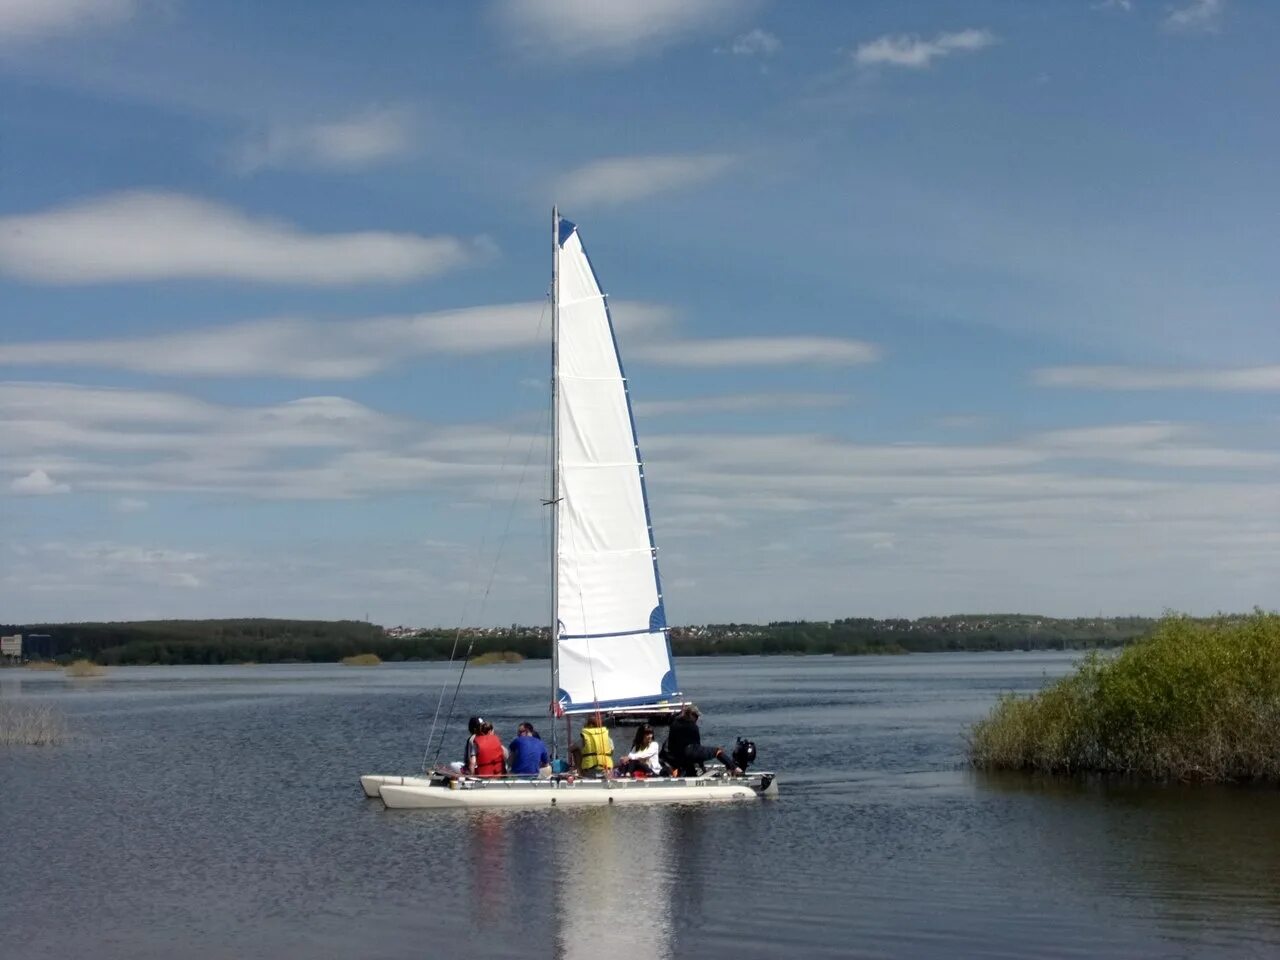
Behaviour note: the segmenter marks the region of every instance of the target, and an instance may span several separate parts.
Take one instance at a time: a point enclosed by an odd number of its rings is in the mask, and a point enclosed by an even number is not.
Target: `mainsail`
[[[557,703],[568,713],[678,701],[679,697],[671,653],[640,452],[636,439],[628,390],[605,297],[573,223],[558,218],[554,302],[558,311],[555,413],[557,436],[554,539]]]

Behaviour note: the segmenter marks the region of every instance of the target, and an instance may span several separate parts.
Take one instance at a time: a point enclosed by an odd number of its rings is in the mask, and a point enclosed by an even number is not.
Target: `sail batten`
[[[559,318],[556,418],[558,438],[555,538],[558,702],[567,710],[665,703],[678,696],[640,454],[628,392],[607,303],[574,225],[561,219],[555,294]]]

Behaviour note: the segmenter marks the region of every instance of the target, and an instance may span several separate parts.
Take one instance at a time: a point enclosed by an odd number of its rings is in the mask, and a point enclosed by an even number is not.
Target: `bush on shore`
[[[346,656],[341,659],[342,664],[350,666],[369,666],[380,665],[382,662],[381,658],[375,653],[363,653],[355,655]]]
[[[1202,622],[1179,616],[1164,617],[1152,636],[1109,658],[1093,653],[1072,674],[1027,697],[1004,696],[987,718],[974,725],[969,734],[969,759],[981,769],[1015,769],[1055,773],[1096,772],[1124,774],[1145,778],[1219,782],[1243,780],[1280,781],[1280,614],[1257,612],[1250,616]]]
[[[62,715],[50,706],[0,702],[0,745],[56,745],[65,738],[65,725]]]
[[[91,660],[81,659],[68,664],[65,669],[66,675],[75,678],[99,677],[105,674],[105,668]]]
[[[506,650],[486,652],[469,660],[472,665],[510,664],[523,662],[525,657],[517,651]]]

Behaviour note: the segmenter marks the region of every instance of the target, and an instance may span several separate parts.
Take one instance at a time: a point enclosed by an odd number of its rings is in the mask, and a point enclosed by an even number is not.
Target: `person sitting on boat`
[[[661,774],[662,770],[659,757],[660,747],[655,738],[653,726],[643,723],[637,729],[633,744],[633,749],[619,761],[618,772],[623,775],[639,773],[644,776],[656,776]]]
[[[462,761],[451,763],[452,769],[457,772],[470,771],[473,767],[473,762],[475,754],[475,736],[480,733],[482,718],[473,715],[468,721],[468,735],[465,746]]]
[[[504,776],[507,771],[507,751],[490,722],[480,718],[480,731],[474,738],[474,753],[469,762],[468,770],[472,775],[480,777]]]
[[[522,776],[538,776],[544,767],[550,768],[550,757],[546,746],[531,723],[523,721],[518,727],[518,736],[509,743],[508,752],[510,763],[510,774]]]
[[[580,749],[579,770],[584,776],[609,776],[613,769],[613,745],[608,730],[604,727],[601,715],[596,713],[589,724],[584,725],[580,732]]]
[[[719,759],[730,775],[739,775],[743,772],[737,767],[731,757],[720,747],[702,746],[698,724],[701,714],[695,704],[686,704],[677,718],[672,722],[665,748],[672,770],[672,775],[697,776],[705,769],[703,765],[711,759]]]

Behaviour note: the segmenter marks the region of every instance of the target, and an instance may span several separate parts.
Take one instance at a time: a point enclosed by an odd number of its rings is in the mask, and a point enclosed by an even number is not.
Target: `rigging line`
[[[507,541],[516,506],[520,500],[524,483],[532,457],[532,452],[535,440],[531,438],[514,496],[508,511],[507,518],[490,573],[488,581],[480,603],[478,617],[482,617],[496,577],[496,573]],[[454,708],[471,655],[474,645],[475,639],[474,634],[468,644],[467,649],[441,733],[440,743],[432,760],[432,767],[437,763],[444,744],[444,733],[452,719]]]
[[[515,505],[520,495],[531,457],[534,439],[532,436],[512,501],[508,511],[506,523],[498,546],[486,588],[481,598],[477,619],[482,617],[507,538]],[[469,643],[446,718],[440,733],[440,742],[432,761],[432,767],[437,762],[444,743],[445,732],[452,717],[452,712],[474,644],[474,634]],[[424,751],[422,766],[425,772],[427,768],[427,756],[430,752],[446,690],[448,686],[447,673],[438,697]],[[454,662],[467,617],[467,612],[471,601],[469,597],[465,600],[452,647],[448,663]],[[489,512],[486,518],[480,545],[474,563],[478,573],[482,557],[488,542],[488,536],[493,503],[491,499]],[[514,426],[506,438],[499,468],[499,476],[506,471],[507,459],[515,432]],[[535,337],[540,336],[547,312],[547,302],[545,298],[536,329]]]

